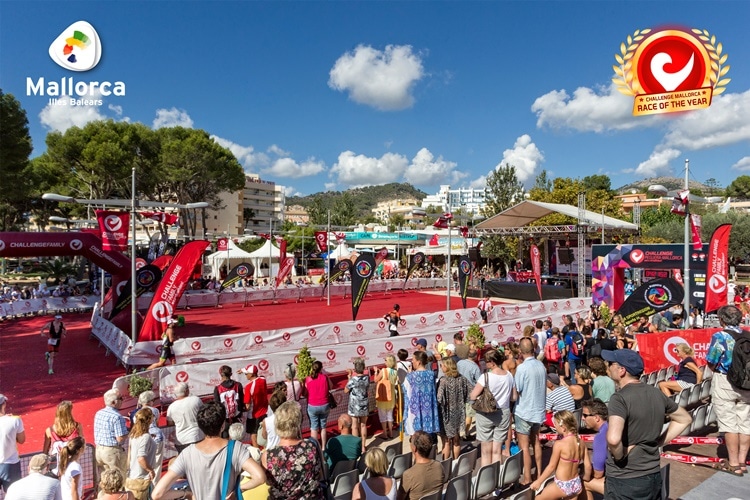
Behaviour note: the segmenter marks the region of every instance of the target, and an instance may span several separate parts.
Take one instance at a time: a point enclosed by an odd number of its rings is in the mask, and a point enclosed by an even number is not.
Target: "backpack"
[[[574,355],[581,358],[584,354],[584,341],[583,337],[579,332],[575,331],[571,336],[572,342],[571,348]]]
[[[552,337],[546,340],[544,347],[544,353],[546,361],[555,362],[559,362],[561,358],[560,351],[558,345],[558,339]]]
[[[235,381],[233,385],[228,388],[222,384],[217,387],[220,401],[224,405],[226,412],[226,418],[228,419],[236,417],[240,413],[238,404],[239,394],[239,383]]]
[[[733,332],[729,332],[735,340],[735,344],[732,353],[732,362],[727,374],[727,379],[731,385],[737,389],[744,390],[750,390],[750,332],[742,330],[738,335]]]

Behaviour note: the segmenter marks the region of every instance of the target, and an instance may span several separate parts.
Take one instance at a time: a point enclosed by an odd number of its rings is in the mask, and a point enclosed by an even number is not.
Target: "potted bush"
[[[143,377],[134,372],[131,376],[129,380],[129,384],[128,389],[130,396],[137,399],[140,394],[153,388],[153,382],[148,378]]]
[[[472,323],[467,330],[466,336],[467,344],[472,344],[476,347],[477,351],[477,356],[481,356],[481,355],[486,343],[486,341],[483,330],[477,323]]]
[[[312,370],[312,366],[316,359],[311,354],[307,346],[308,345],[304,345],[298,353],[297,359],[296,376],[299,381],[302,382],[311,374]]]

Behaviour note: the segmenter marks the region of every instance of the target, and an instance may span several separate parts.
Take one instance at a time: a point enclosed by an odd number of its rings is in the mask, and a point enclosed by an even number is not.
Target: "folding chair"
[[[471,473],[469,472],[462,475],[454,477],[448,482],[443,500],[466,500],[470,498],[471,490]]]
[[[399,455],[395,456],[393,460],[392,460],[388,469],[388,475],[396,479],[400,479],[405,471],[411,467],[412,463],[412,453],[406,453]]]
[[[443,469],[443,475],[446,483],[450,478],[451,480],[453,459],[450,456],[449,458],[439,461]]]
[[[333,481],[333,483],[330,488],[332,498],[338,498],[349,493],[349,498],[359,480],[359,475],[357,469],[352,469],[348,471],[338,474]]]
[[[494,463],[481,467],[476,475],[473,479],[472,486],[471,499],[475,500],[490,494],[495,491],[497,485],[500,463],[495,461]]]
[[[520,451],[510,457],[504,462],[500,471],[497,487],[501,492],[513,486],[520,478],[522,474],[523,464],[523,456],[521,451]]]
[[[533,500],[535,497],[535,492],[531,488],[527,488],[523,490],[512,495],[508,500]]]
[[[420,498],[420,500],[442,500],[442,489],[440,489],[430,494],[425,495]]]
[[[387,446],[384,450],[389,464],[393,458],[397,455],[402,454],[403,450],[403,445],[400,441]]]
[[[468,473],[472,474],[475,466],[478,454],[478,449],[474,449],[459,455],[458,459],[453,462],[453,471],[452,476],[455,477]]]
[[[670,477],[670,464],[667,464],[661,468],[660,472],[662,480],[661,497],[662,500],[668,500],[669,496],[670,484],[669,485]]]
[[[344,460],[336,463],[333,468],[330,472],[330,479],[333,480],[340,474],[354,470],[357,470],[357,460]]]
[[[711,386],[711,382],[710,380],[706,380],[704,379],[701,384],[701,389],[699,399],[701,400],[705,400],[709,398],[710,396]]]

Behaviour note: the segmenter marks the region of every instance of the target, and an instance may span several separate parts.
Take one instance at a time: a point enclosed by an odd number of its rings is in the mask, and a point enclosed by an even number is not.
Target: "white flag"
[[[719,213],[728,213],[728,212],[730,208],[730,197],[727,197],[727,200],[719,210]]]

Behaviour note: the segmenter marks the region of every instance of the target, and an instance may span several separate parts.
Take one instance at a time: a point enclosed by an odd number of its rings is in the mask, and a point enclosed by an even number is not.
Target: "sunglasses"
[[[592,417],[596,415],[592,414],[582,413],[582,417],[586,418],[588,417]]]

